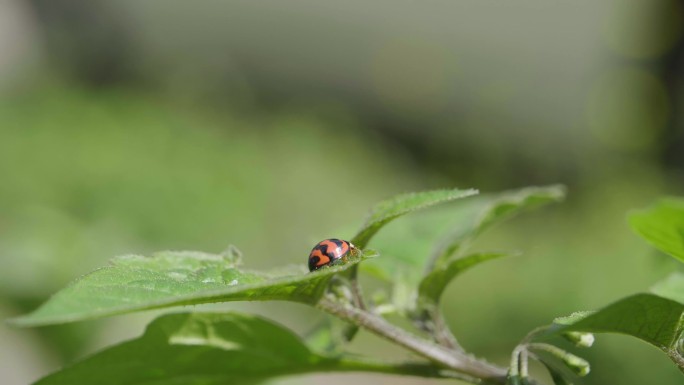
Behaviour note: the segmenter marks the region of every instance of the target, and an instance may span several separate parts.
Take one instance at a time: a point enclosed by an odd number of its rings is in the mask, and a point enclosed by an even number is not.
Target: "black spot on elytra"
[[[317,266],[320,260],[321,259],[317,256],[311,256],[308,261],[308,266],[310,271],[318,270],[317,269],[321,266]]]

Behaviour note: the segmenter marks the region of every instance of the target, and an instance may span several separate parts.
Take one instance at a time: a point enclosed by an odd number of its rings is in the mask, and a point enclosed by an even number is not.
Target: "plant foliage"
[[[461,205],[471,214],[459,218],[458,225],[442,236],[432,253],[412,256],[409,260],[395,260],[372,264],[375,275],[389,281],[395,299],[390,308],[411,322],[428,337],[422,338],[383,319],[382,302],[367,306],[356,277],[358,265],[377,255],[366,248],[377,233],[392,220],[414,211],[476,195],[477,190],[439,190],[401,195],[376,205],[352,241],[362,251],[344,263],[309,273],[302,267],[271,272],[254,271],[241,267],[241,255],[233,246],[220,255],[195,252],[159,252],[148,257],[136,255],[117,257],[109,265],[77,279],[30,314],[9,321],[16,326],[38,326],[78,321],[150,309],[231,301],[290,301],[314,306],[352,325],[351,333],[334,341],[335,348],[329,350],[335,325],[329,319],[306,341],[282,326],[262,318],[243,314],[190,312],[164,315],[151,322],[142,336],[91,355],[39,380],[38,384],[49,385],[82,383],[115,384],[253,384],[278,376],[330,371],[365,371],[442,378],[456,378],[476,384],[533,384],[528,369],[528,360],[539,360],[548,370],[555,385],[568,384],[589,373],[589,362],[544,340],[550,336],[564,335],[578,346],[591,346],[594,333],[619,333],[641,339],[661,349],[684,372],[684,274],[676,273],[655,285],[651,291],[626,297],[597,311],[577,313],[531,332],[512,352],[510,367],[502,368],[477,359],[460,346],[440,315],[440,300],[449,283],[468,269],[513,253],[469,251],[471,243],[488,228],[516,214],[563,199],[564,187],[556,186],[521,189],[464,200]],[[633,213],[629,219],[634,229],[655,247],[684,262],[684,200],[666,199],[651,208]],[[383,362],[344,353],[344,343],[360,326],[422,357],[418,362]],[[453,210],[454,205],[443,205],[443,211]],[[318,351],[313,345],[326,346]]]
[[[167,252],[157,253],[149,257],[135,255],[118,257],[112,260],[111,264],[84,276],[56,294],[35,311],[11,322],[23,326],[35,326],[77,321],[149,309],[217,302],[282,300],[313,304],[318,300],[334,275],[373,255],[368,253],[344,265],[336,266],[309,274],[302,270],[297,273],[275,274],[244,270],[239,267],[239,261],[228,255],[218,255],[195,252]]]

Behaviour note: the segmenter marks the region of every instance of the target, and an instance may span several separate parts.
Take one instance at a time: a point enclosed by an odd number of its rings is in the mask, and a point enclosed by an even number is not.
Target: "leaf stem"
[[[358,265],[354,265],[350,270],[350,275],[351,275],[350,279],[351,285],[352,297],[355,303],[355,306],[361,309],[366,310],[367,308],[364,301],[363,294],[358,277]]]
[[[465,351],[451,331],[447,326],[442,313],[438,308],[436,308],[431,317],[434,324],[434,335],[436,342],[445,347],[458,351],[463,352]]]
[[[388,322],[384,318],[355,307],[337,302],[324,296],[319,302],[317,306],[322,310],[370,331],[392,342],[416,353],[439,365],[474,378],[479,382],[498,384],[506,384],[506,370],[483,361],[474,358],[461,352],[449,349],[419,338],[400,328]]]
[[[478,379],[456,372],[438,367],[431,363],[415,362],[406,362],[396,363],[345,358],[336,362],[334,369],[336,371],[359,371],[401,375],[406,375],[429,378],[446,378],[457,379],[468,382],[477,383]]]
[[[516,385],[520,384],[520,357],[521,347],[517,346],[511,354],[511,360],[509,366],[507,375],[508,379],[508,383],[512,385]]]
[[[668,356],[678,367],[680,371],[684,374],[684,357],[683,357],[676,352],[666,352]]]
[[[525,381],[527,380],[529,376],[528,361],[528,353],[527,349],[522,349],[520,353],[520,377]]]

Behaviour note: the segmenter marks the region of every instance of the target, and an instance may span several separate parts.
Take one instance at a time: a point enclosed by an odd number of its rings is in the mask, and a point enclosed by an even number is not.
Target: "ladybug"
[[[309,271],[315,271],[322,267],[331,265],[343,260],[352,253],[355,253],[358,249],[351,243],[347,241],[338,239],[325,239],[314,246],[309,256],[308,261]]]

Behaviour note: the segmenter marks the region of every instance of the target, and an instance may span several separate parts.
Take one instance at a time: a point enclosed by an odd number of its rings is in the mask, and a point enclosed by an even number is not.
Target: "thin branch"
[[[418,362],[407,362],[397,363],[366,360],[344,358],[335,362],[334,371],[359,371],[401,375],[406,375],[429,378],[444,378],[457,379],[476,384],[479,380],[475,378],[459,373],[441,368],[430,363]]]
[[[363,310],[367,310],[363,296],[362,291],[358,277],[358,265],[352,267],[351,272],[350,280],[351,284],[351,288],[353,299],[355,303],[355,306]]]
[[[681,356],[676,350],[677,349],[673,349],[669,351],[666,351],[666,353],[671,360],[676,364],[681,372],[684,373],[684,357]]]
[[[530,343],[534,338],[550,329],[552,325],[545,325],[536,328],[531,331],[520,341],[519,345],[524,345]]]
[[[370,331],[418,354],[441,366],[475,378],[485,382],[497,384],[506,384],[506,370],[483,361],[474,358],[461,352],[450,350],[426,340],[421,339],[390,323],[376,315],[354,307],[336,302],[324,296],[319,302],[317,306],[322,310]]]
[[[355,307],[365,310],[367,309],[363,296],[363,294],[358,277],[358,264],[349,269],[347,282],[351,293],[351,300]],[[359,328],[358,326],[352,323],[353,324],[347,324],[342,332],[342,337],[345,342],[348,342],[352,340],[358,332]]]
[[[465,351],[459,343],[456,338],[446,324],[442,313],[437,306],[430,306],[432,307],[427,307],[421,311],[417,311],[410,314],[410,317],[415,327],[431,335],[434,341],[445,348],[463,352]]]
[[[447,326],[442,313],[439,309],[436,308],[433,313],[431,317],[434,324],[434,336],[437,343],[441,345],[450,349],[462,352],[466,351],[462,347],[458,342],[456,338],[451,331]]]
[[[520,372],[520,354],[522,347],[518,345],[511,354],[511,359],[508,370],[508,377],[513,378],[511,379],[519,378]]]
[[[522,349],[520,355],[520,376],[521,378],[526,380],[529,376],[528,361],[528,353],[527,349]]]

